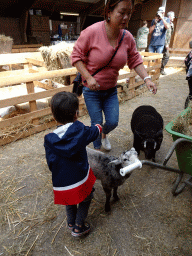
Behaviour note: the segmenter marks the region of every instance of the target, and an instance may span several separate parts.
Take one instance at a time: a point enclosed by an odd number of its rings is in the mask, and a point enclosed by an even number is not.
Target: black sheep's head
[[[163,139],[163,131],[161,130],[155,133],[152,130],[150,133],[146,134],[142,134],[138,132],[137,133],[139,136],[141,140],[141,150],[143,150],[145,154],[145,158],[149,160],[151,160],[149,159],[155,160],[155,156],[157,149],[158,151],[160,147]]]
[[[141,141],[142,150],[143,150],[145,154],[145,158],[149,160],[151,159],[155,159],[155,156],[157,145],[156,141],[153,139],[145,139]]]

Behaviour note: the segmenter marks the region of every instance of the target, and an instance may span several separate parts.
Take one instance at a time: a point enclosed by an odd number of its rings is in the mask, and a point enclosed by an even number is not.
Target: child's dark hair
[[[54,117],[56,121],[62,124],[67,124],[65,123],[73,122],[74,120],[75,115],[78,110],[79,106],[79,101],[77,96],[76,95],[76,94],[68,92],[59,92],[52,97],[51,104],[51,110]]]

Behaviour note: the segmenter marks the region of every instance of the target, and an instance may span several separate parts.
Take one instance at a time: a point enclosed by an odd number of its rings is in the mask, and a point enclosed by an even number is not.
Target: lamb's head
[[[116,159],[110,162],[110,164],[120,165],[118,166],[121,168],[123,168],[133,163],[138,159],[138,155],[135,149],[136,148],[130,148],[132,149],[123,153]]]

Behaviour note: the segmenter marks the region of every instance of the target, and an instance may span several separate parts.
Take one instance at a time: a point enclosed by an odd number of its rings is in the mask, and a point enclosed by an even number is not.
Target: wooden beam
[[[28,102],[34,100],[36,100],[50,97],[59,92],[65,91],[72,92],[73,85],[69,85],[71,86],[66,86],[59,88],[54,89],[42,92],[35,93],[31,93],[29,94],[16,97],[0,100],[0,108],[6,107],[8,106],[12,106],[14,105],[23,103]]]
[[[40,48],[23,48],[19,49],[12,49],[12,51],[10,52],[15,53],[20,53],[33,52],[38,52],[38,49]]]
[[[53,87],[46,83],[45,83],[38,81],[34,81],[35,88],[36,87],[42,88],[48,90],[52,90],[53,88]]]
[[[26,85],[27,90],[28,94],[34,93],[34,83],[32,82],[27,82]],[[33,112],[37,110],[37,107],[36,100],[31,100],[33,101],[29,101],[30,111]],[[39,124],[38,119],[34,119],[33,122],[35,125]]]
[[[40,52],[27,52],[23,53],[18,53],[4,54],[0,54],[0,66],[14,64],[20,64],[27,63],[27,62],[26,58],[30,58],[35,59],[42,61],[43,61],[43,59]]]
[[[118,80],[129,78],[134,77],[137,75],[135,71],[132,71],[127,73],[121,74],[118,76]],[[151,67],[146,68],[146,71],[149,72],[153,70],[157,69],[161,67],[161,64],[156,64],[158,65],[155,65]]]
[[[26,58],[27,62],[33,65],[38,66],[45,67],[46,66],[44,62],[45,61],[41,61],[36,59],[29,58]]]
[[[41,48],[39,47],[43,46],[43,44],[27,44],[23,45],[14,45],[13,44],[12,49],[20,49],[23,48],[21,49],[26,48]]]
[[[41,110],[37,110],[33,112],[25,114],[19,115],[21,116],[17,116],[10,118],[6,119],[0,122],[0,128],[3,128],[9,126],[9,127],[16,124],[20,123],[27,122],[31,121],[32,119],[36,119],[43,116],[48,115],[52,114],[51,113],[51,108],[49,107]]]
[[[30,74],[30,73],[25,75],[24,77],[19,76],[11,77],[5,77],[0,80],[0,87],[3,87],[9,85],[13,85],[28,82],[41,80],[44,79],[49,79],[59,76],[57,77],[64,76],[68,76],[76,74],[77,71],[76,68],[69,68],[67,69],[63,69],[50,71],[46,71],[39,73]]]

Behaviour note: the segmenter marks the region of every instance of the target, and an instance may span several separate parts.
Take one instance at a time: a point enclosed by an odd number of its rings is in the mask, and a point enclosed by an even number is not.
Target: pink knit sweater
[[[116,48],[113,48],[110,44],[107,37],[105,26],[105,21],[101,21],[90,26],[81,32],[80,36],[76,42],[73,49],[71,56],[72,65],[78,61],[83,61],[86,66],[87,70],[92,74],[98,69],[106,65],[110,60]],[[115,56],[109,66],[103,69],[98,73],[94,77],[100,86],[100,90],[105,90],[116,86],[117,81],[119,73],[119,70],[123,68],[127,63],[130,69],[133,69],[137,66],[143,62],[141,55],[137,51],[135,42],[133,37],[130,32],[126,31],[125,35],[121,44]],[[121,30],[119,35],[118,42],[119,42],[123,33],[123,30]],[[84,85],[87,86],[86,82]]]

